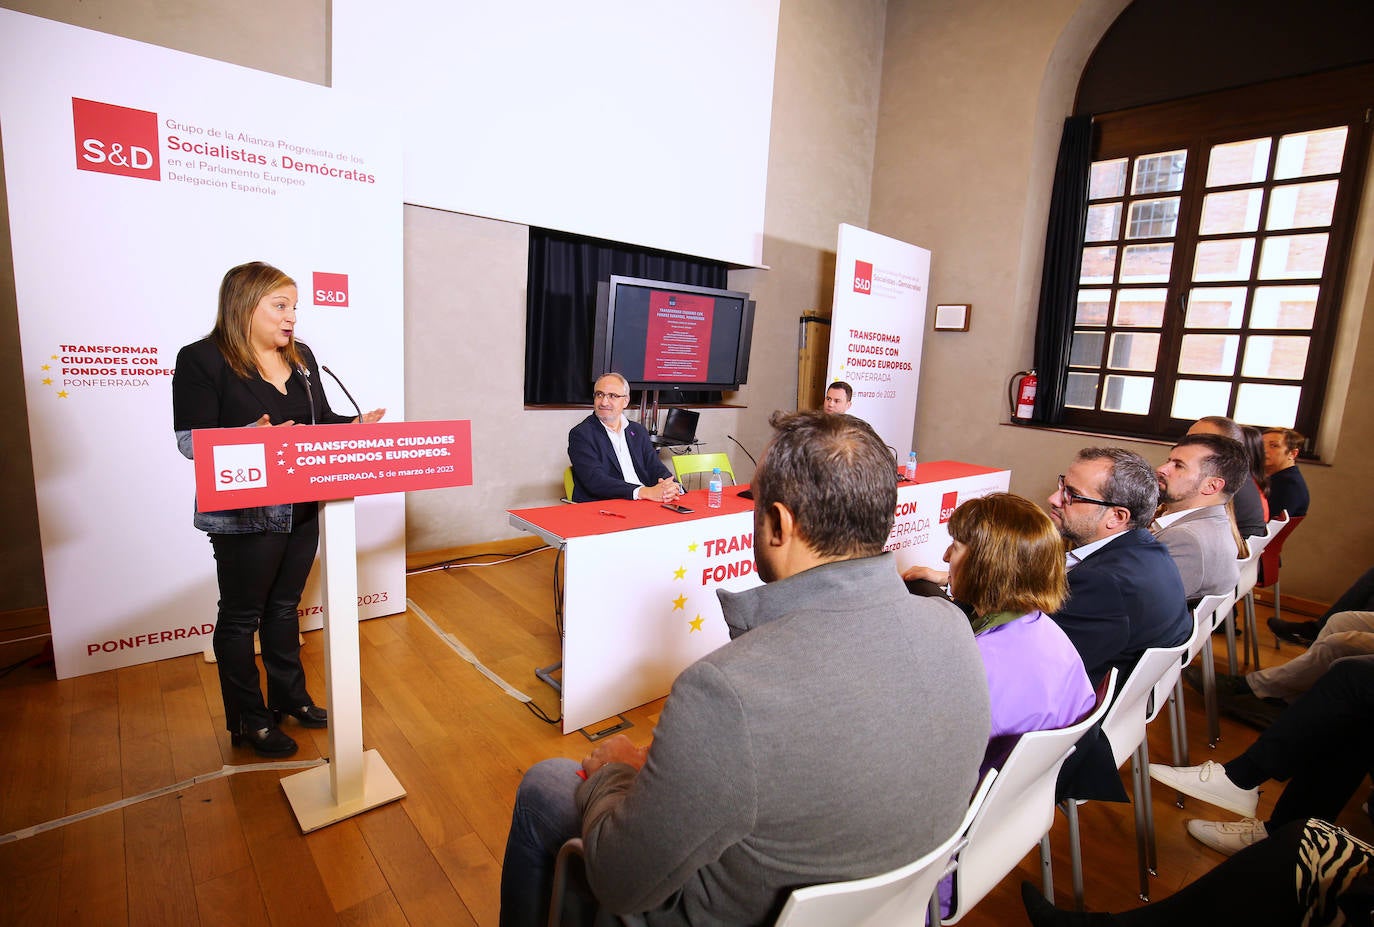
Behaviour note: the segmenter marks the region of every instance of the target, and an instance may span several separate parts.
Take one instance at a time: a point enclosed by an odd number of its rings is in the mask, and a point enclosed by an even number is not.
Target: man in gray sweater
[[[603,742],[579,766],[571,760],[547,760],[527,771],[517,797],[502,869],[502,927],[545,923],[553,856],[565,838],[583,836],[587,878],[600,921],[642,924],[771,924],[795,887],[875,875],[917,859],[951,834],[968,805],[989,733],[988,695],[982,665],[966,616],[946,601],[909,596],[890,555],[882,554],[895,509],[896,487],[890,452],[867,424],[850,416],[800,412],[774,415],[775,436],[755,474],[755,559],[763,586],[740,593],[718,592],[732,641],[684,670],[672,687],[650,748],[641,750],[622,735]]]

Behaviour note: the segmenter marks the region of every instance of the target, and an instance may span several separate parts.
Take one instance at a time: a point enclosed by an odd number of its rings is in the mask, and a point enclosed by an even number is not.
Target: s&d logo
[[[265,445],[258,444],[222,445],[214,447],[215,491],[237,490],[267,486],[267,471],[265,463]]]
[[[349,287],[347,274],[313,272],[314,304],[318,306],[349,307]]]
[[[873,263],[855,260],[853,291],[864,294],[871,294],[873,269]]]
[[[958,504],[958,495],[957,491],[949,492],[943,494],[940,508],[939,523],[944,524],[949,522],[954,511]]]
[[[156,113],[72,97],[73,121],[77,169],[160,181],[159,137]]]

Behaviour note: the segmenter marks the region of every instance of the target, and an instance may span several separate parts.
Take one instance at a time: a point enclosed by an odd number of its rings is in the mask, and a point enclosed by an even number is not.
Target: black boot
[[[1063,911],[1058,909],[1030,882],[1022,880],[1021,887],[1022,902],[1033,927],[1109,927],[1116,922],[1112,914]]]
[[[241,727],[239,732],[231,734],[231,742],[233,746],[249,746],[260,756],[275,758],[290,756],[297,752],[298,746],[295,740],[283,733],[276,726],[266,726],[259,728],[246,730]]]

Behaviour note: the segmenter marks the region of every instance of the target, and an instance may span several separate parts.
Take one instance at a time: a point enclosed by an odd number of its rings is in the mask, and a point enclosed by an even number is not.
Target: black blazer
[[[573,502],[581,502],[605,499],[632,499],[636,484],[623,480],[614,449],[604,427],[592,413],[571,430],[568,437],[568,454],[573,473]],[[647,430],[636,422],[627,422],[625,429],[627,443],[640,485],[651,486],[663,478],[674,476],[660,459]]]
[[[1077,648],[1094,687],[1116,666],[1120,678],[1123,682],[1147,648],[1182,644],[1192,633],[1192,621],[1178,569],[1165,547],[1143,529],[1130,529],[1068,571],[1069,598],[1063,607],[1052,616]]]
[[[209,337],[182,347],[178,353],[173,381],[174,430],[181,431],[212,427],[242,427],[252,425],[266,412],[274,425],[287,420],[286,397],[259,376],[239,377],[228,365],[219,349]],[[298,341],[297,346],[310,376],[294,372],[291,377],[305,387],[314,411],[314,425],[350,422],[353,417],[336,413],[330,408],[313,354],[305,344]]]

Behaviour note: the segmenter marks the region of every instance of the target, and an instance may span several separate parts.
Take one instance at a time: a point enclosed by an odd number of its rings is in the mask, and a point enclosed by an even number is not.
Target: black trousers
[[[1370,568],[1356,580],[1354,584],[1318,619],[1318,629],[1323,628],[1333,615],[1345,611],[1374,611],[1374,568]]]
[[[1284,824],[1313,817],[1334,822],[1365,776],[1374,769],[1374,655],[1349,657],[1336,661],[1309,691],[1295,700],[1245,753],[1224,765],[1229,779],[1246,789],[1270,779],[1288,782],[1267,824],[1271,833]]]
[[[213,640],[228,730],[232,733],[273,725],[269,708],[288,708],[311,704],[299,655],[299,601],[318,547],[318,508],[314,504],[295,506],[291,533],[210,534],[216,562],[219,591],[218,615]],[[258,632],[268,692],[265,703],[254,655],[253,632]]]

